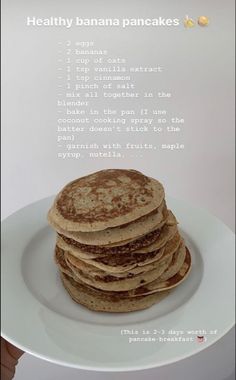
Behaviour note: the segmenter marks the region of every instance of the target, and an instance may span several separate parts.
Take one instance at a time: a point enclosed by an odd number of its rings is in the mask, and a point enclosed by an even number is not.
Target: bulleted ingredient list
[[[156,60],[148,63],[131,60],[125,54],[121,55],[94,41],[65,40],[57,42],[57,111],[56,130],[57,158],[62,159],[84,159],[109,158],[119,159],[130,157],[143,157],[144,152],[162,150],[177,151],[181,152],[185,147],[183,136],[185,120],[184,111],[180,109],[177,114],[173,112],[173,104],[178,94],[171,88],[165,88],[165,76],[170,74],[168,69]]]

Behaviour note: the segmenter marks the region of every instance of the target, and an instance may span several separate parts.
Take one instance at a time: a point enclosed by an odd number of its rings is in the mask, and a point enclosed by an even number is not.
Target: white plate
[[[123,371],[143,369],[169,364],[190,356],[209,346],[225,335],[234,324],[234,234],[219,220],[202,209],[193,207],[185,202],[173,199],[167,199],[168,205],[179,219],[181,231],[191,252],[193,262],[192,269],[187,279],[165,299],[147,310],[123,314],[109,314],[90,311],[72,301],[62,286],[53,257],[55,234],[47,224],[46,214],[54,198],[50,197],[30,205],[13,214],[2,223],[2,335],[12,343],[38,357],[62,365],[79,368],[103,371]],[[167,341],[178,335],[183,341]],[[197,336],[204,336],[202,343]],[[136,341],[147,338],[152,341]],[[143,333],[148,330],[149,334]]]

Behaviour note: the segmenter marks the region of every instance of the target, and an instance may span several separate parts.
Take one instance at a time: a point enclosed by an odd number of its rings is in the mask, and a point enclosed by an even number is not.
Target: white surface
[[[234,367],[234,338],[235,330],[233,329],[223,338],[211,347],[192,357],[171,365],[154,369],[142,371],[138,371],[126,373],[106,373],[92,372],[83,370],[71,369],[52,364],[38,359],[27,354],[23,356],[18,365],[15,380],[62,380],[66,379],[73,380],[141,380],[145,379],[148,380],[181,380],[185,379],[194,380],[235,380]]]
[[[187,279],[159,304],[142,311],[124,314],[108,314],[92,312],[72,302],[62,287],[52,256],[55,242],[55,234],[47,224],[46,214],[53,201],[52,197],[32,204],[11,216],[2,225],[2,265],[4,269],[2,276],[2,332],[4,337],[21,348],[41,358],[73,367],[106,371],[120,371],[152,368],[175,362],[192,355],[211,345],[224,335],[234,324],[234,235],[225,225],[202,209],[196,208],[185,202],[167,198],[167,205],[181,222],[180,227],[192,257],[192,270]],[[120,335],[121,329],[159,331],[165,330],[164,335],[151,333],[150,337],[171,337],[166,333],[171,330],[184,332],[183,337],[192,337],[193,341],[186,343],[181,342],[167,343],[154,342],[129,344],[127,336]],[[204,335],[207,340],[203,343],[199,343],[195,335]],[[188,335],[186,330],[205,330],[207,333],[195,333]],[[216,273],[220,273],[224,267],[224,282],[220,281]],[[211,334],[210,330],[217,330],[216,334]],[[140,332],[137,336],[144,337]]]

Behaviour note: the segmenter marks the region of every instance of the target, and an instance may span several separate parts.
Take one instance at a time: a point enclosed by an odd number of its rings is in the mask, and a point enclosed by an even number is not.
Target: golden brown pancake
[[[64,230],[58,225],[57,225],[51,220],[51,224],[56,231],[60,234],[68,238],[71,238],[77,242],[89,245],[108,245],[112,244],[117,245],[122,245],[122,241],[123,242],[131,241],[137,238],[142,236],[147,233],[160,228],[165,224],[169,216],[168,211],[166,207],[165,201],[163,201],[159,207],[159,208],[144,216],[132,222],[116,227],[108,228],[104,230],[100,231],[89,232],[69,231]]]
[[[161,231],[163,227],[161,228],[153,231],[139,238],[122,245],[113,246],[107,245],[108,246],[86,245],[78,242],[72,239],[67,237],[60,234],[59,235],[66,243],[72,246],[76,247],[85,252],[90,252],[94,254],[104,254],[108,255],[109,254],[124,253],[131,252],[133,251],[149,245],[156,241],[161,232]]]
[[[49,223],[54,223],[60,226],[63,230],[72,231],[90,232],[103,230],[107,228],[115,227],[135,220],[151,212],[159,207],[164,198],[164,191],[163,187],[158,181],[148,177],[135,170],[115,169],[103,170],[75,180],[66,185],[58,195],[48,216]]]
[[[173,215],[170,211],[167,221],[165,225],[161,229],[160,234],[155,241],[151,244],[140,248],[134,251],[128,250],[114,249],[114,255],[108,255],[112,258],[118,255],[121,257],[125,254],[131,255],[132,252],[136,253],[145,254],[150,252],[155,252],[159,249],[165,246],[165,244],[177,233],[177,228],[176,224],[169,224],[169,215],[172,220],[171,214]],[[68,239],[64,240],[62,236],[57,235],[57,245],[61,248],[69,251],[76,257],[83,260],[96,259],[107,256],[109,253],[107,255],[106,249],[100,249],[100,253],[95,253],[80,249],[79,247],[73,244],[73,245],[69,243]],[[102,248],[108,248],[112,247],[110,245]],[[88,249],[92,249],[92,248],[88,246]]]
[[[172,255],[168,256],[162,263],[153,269],[147,272],[142,272],[136,275],[129,272],[125,278],[121,278],[109,274],[102,276],[94,274],[89,274],[75,266],[72,260],[68,260],[68,257],[65,255],[66,262],[72,271],[74,278],[79,280],[82,282],[92,286],[99,289],[109,291],[125,291],[139,287],[146,283],[151,282],[161,276],[168,267],[169,263],[172,259]]]
[[[173,238],[162,249],[152,252],[144,254],[135,253],[110,255],[98,259],[88,260],[83,260],[75,257],[70,249],[63,251],[69,261],[76,267],[86,273],[91,273],[98,274],[101,276],[109,274],[114,276],[125,277],[127,272],[132,273],[140,273],[152,269],[169,255],[174,253],[178,248],[181,242],[181,238],[177,231]]]

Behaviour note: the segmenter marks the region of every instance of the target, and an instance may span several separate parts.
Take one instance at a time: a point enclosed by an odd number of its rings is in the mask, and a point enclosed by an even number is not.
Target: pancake
[[[186,250],[185,245],[183,240],[179,248],[179,250],[174,253],[171,261],[167,270],[160,276],[160,280],[163,281],[167,280],[172,277],[179,271],[183,264],[185,259],[186,254]]]
[[[87,245],[80,243],[72,239],[60,234],[59,235],[65,242],[72,246],[76,247],[85,252],[90,252],[95,254],[110,255],[108,254],[124,253],[131,252],[151,244],[157,240],[161,232],[161,228],[155,230],[136,239],[129,241],[129,242],[122,245],[118,245],[114,246],[109,245],[105,246]]]
[[[141,248],[135,250],[134,252],[140,253],[144,253],[151,252],[155,250],[159,249],[165,245],[167,241],[171,239],[174,236],[178,229],[177,228],[177,223],[172,223],[174,222],[169,223],[169,221],[171,218],[173,222],[172,216],[170,216],[170,219],[168,218],[166,223],[161,230],[159,235],[155,241],[149,245],[141,247]],[[173,215],[170,211],[169,215]]]
[[[59,268],[63,273],[67,274],[72,278],[73,278],[75,282],[83,285],[89,288],[94,291],[98,291],[104,296],[108,295],[109,296],[113,296],[121,298],[132,297],[137,297],[141,295],[146,295],[164,291],[172,289],[176,287],[186,279],[190,271],[191,267],[191,256],[189,251],[186,246],[186,253],[185,260],[183,264],[177,273],[172,277],[165,281],[162,281],[159,279],[139,288],[128,291],[115,292],[98,290],[91,286],[85,284],[79,280],[73,277],[73,273],[67,265],[65,261],[60,263],[61,259],[63,260],[63,254],[57,262],[59,262]]]
[[[187,247],[185,247],[186,249],[186,253],[184,261],[182,265],[178,271],[173,276],[168,278],[169,279],[163,280],[162,281],[161,276],[157,280],[150,283],[146,286],[137,288],[133,292],[129,292],[130,297],[131,296],[135,296],[155,293],[156,292],[161,292],[163,291],[172,289],[176,287],[186,279],[191,269],[191,256],[189,251]]]
[[[137,265],[133,268],[117,273],[113,273],[105,271],[78,259],[73,256],[68,252],[64,252],[64,256],[67,264],[71,269],[75,276],[77,276],[83,281],[91,285],[96,287],[96,283],[98,283],[100,288],[107,290],[113,290],[112,288],[108,289],[101,282],[110,283],[114,281],[120,281],[115,284],[111,284],[111,287],[115,287],[119,291],[119,285],[128,286],[138,282],[139,276],[142,276],[141,280],[145,280],[146,284],[149,280],[149,276],[144,275],[148,273],[153,279],[152,273],[156,272],[156,278],[157,278],[164,265],[169,264],[169,267],[165,270],[175,270],[176,266],[176,261],[180,268],[183,262],[182,257],[186,250],[183,250],[183,244],[179,235],[177,233],[176,235],[165,248],[164,254],[159,260],[140,266]],[[175,260],[171,257],[174,256]],[[181,243],[181,247],[179,247]]]
[[[168,217],[166,223],[169,226],[177,225],[178,223],[178,222],[175,216],[171,210],[168,210]]]
[[[167,242],[169,240],[174,236],[177,231],[177,227],[176,224],[170,224],[171,219],[173,221],[172,214],[169,209],[167,221],[165,225],[161,229],[159,234],[156,239],[153,243],[132,251],[128,249],[119,249],[107,250],[107,248],[114,248],[114,246],[108,246],[102,247],[105,249],[95,249],[97,253],[90,252],[83,247],[83,249],[79,248],[80,244],[70,244],[70,240],[69,240],[61,235],[57,235],[57,245],[64,250],[68,250],[76,257],[87,260],[92,259],[98,259],[102,257],[106,257],[109,253],[114,254],[111,256],[118,255],[121,257],[123,253],[131,255],[131,252],[143,254],[154,252],[163,247]],[[91,251],[91,246],[87,248]]]
[[[121,278],[113,276],[108,274],[108,275],[102,277],[98,275],[90,275],[82,270],[77,268],[76,266],[72,264],[72,260],[68,260],[67,254],[65,256],[66,262],[72,271],[74,278],[79,280],[84,283],[98,289],[109,291],[125,291],[133,289],[140,287],[145,284],[153,281],[162,275],[167,268],[172,258],[172,255],[168,256],[165,261],[164,261],[154,269],[147,272],[143,272],[137,275],[129,274],[125,278]]]
[[[72,264],[82,270],[86,273],[90,272],[104,274],[112,274],[113,276],[117,276],[124,277],[127,272],[132,273],[138,273],[153,269],[154,267],[169,255],[174,253],[178,248],[181,242],[181,237],[177,232],[174,237],[161,249],[150,253],[144,254],[135,253],[125,254],[119,254],[107,256],[98,259],[88,260],[82,260],[75,257],[70,249],[63,251],[67,253],[67,257]],[[124,274],[123,276],[119,275]]]
[[[51,224],[56,231],[62,235],[72,239],[78,242],[89,245],[106,245],[110,244],[117,243],[117,246],[122,241],[132,240],[141,236],[156,229],[161,228],[165,223],[169,215],[166,206],[165,201],[163,201],[158,209],[153,211],[147,215],[138,219],[135,221],[116,227],[106,229],[101,231],[85,232],[66,231],[59,226],[55,222],[51,221]]]
[[[63,236],[58,234],[57,233],[56,245],[60,248],[64,250],[68,250],[76,257],[82,259],[90,259],[103,257],[107,256],[107,253],[105,252],[98,254],[84,251],[74,245],[69,244],[68,240],[63,239]]]
[[[82,260],[77,258],[71,254],[71,251],[64,251],[68,260],[72,263],[74,263],[74,266],[77,267],[85,272],[96,273],[101,275],[105,275],[109,274],[118,276],[123,274],[123,278],[129,273],[133,273],[133,269],[139,267],[144,266],[153,262],[161,259],[164,255],[165,249],[163,249],[154,253],[151,253],[151,256],[146,257],[142,254],[137,254],[137,257],[132,256],[132,252],[130,255],[122,255],[106,256],[102,258],[93,260]],[[139,270],[142,271],[142,269]]]
[[[55,248],[54,254],[54,258],[55,262],[62,273],[66,274],[71,277],[73,277],[73,273],[70,268],[67,264],[64,255],[64,251],[57,246]]]
[[[146,309],[159,302],[166,297],[169,293],[169,291],[165,291],[156,293],[149,295],[144,296],[120,298],[119,295],[105,295],[95,289],[92,289],[84,285],[74,281],[72,278],[62,273],[61,276],[62,282],[65,288],[73,300],[78,303],[86,307],[91,310],[95,311],[110,312],[128,312]]]
[[[86,275],[93,277],[98,277],[102,280],[106,280],[108,278],[115,281],[118,278],[129,278],[141,273],[144,273],[156,268],[158,264],[160,265],[165,261],[166,261],[168,257],[171,253],[164,254],[160,260],[140,266],[137,265],[127,271],[115,272],[108,272],[98,268],[92,265],[90,265],[82,261],[75,258],[67,252],[64,252],[65,259],[68,264],[71,264],[80,271],[81,271]]]
[[[135,170],[115,169],[103,170],[75,180],[66,185],[57,196],[51,209],[48,216],[49,223],[59,225],[63,230],[87,232],[99,231],[131,222],[151,212],[160,206],[164,198],[164,188],[157,180],[150,178]]]

